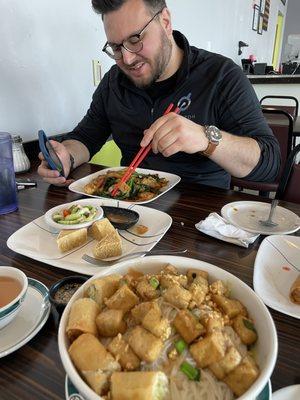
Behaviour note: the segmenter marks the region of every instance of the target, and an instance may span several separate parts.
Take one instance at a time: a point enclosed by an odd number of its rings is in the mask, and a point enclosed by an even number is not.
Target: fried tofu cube
[[[152,334],[142,327],[140,326],[136,326],[128,334],[126,338],[127,341],[137,356],[142,360],[148,363],[154,362],[159,356],[163,346],[163,341]]]
[[[242,360],[242,357],[238,350],[233,346],[230,346],[227,350],[225,356],[218,362],[210,364],[209,367],[210,369],[213,373],[219,380],[223,380],[228,373],[230,372],[239,365]]]
[[[259,370],[253,358],[249,355],[245,356],[240,364],[224,378],[224,382],[227,384],[236,396],[240,396],[244,394],[254,382],[257,378],[259,374]]]
[[[164,340],[165,340],[170,336],[171,332],[171,327],[169,322],[167,318],[162,318],[162,315],[161,310],[159,306],[156,302],[152,302],[151,307],[148,311],[147,313],[142,320],[142,326],[156,336]]]
[[[165,274],[161,276],[160,280],[160,284],[162,288],[167,288],[171,287],[175,285],[179,285],[185,287],[187,286],[187,277],[184,275],[177,275],[169,274]]]
[[[192,284],[190,286],[189,290],[192,296],[192,300],[195,302],[198,307],[202,304],[205,299],[205,298],[208,293],[209,289],[209,285],[207,280],[201,276],[197,276],[194,280]]]
[[[160,291],[156,289],[151,285],[149,281],[149,277],[146,277],[143,279],[137,284],[136,289],[136,290],[141,297],[145,300],[152,300],[158,298],[160,294]]]
[[[188,307],[190,301],[192,296],[190,292],[187,290],[177,285],[176,285],[167,289],[163,294],[164,299],[171,304],[180,309],[184,309]]]
[[[151,308],[153,303],[150,301],[148,302],[143,302],[137,305],[131,309],[131,313],[136,323],[141,323],[143,319],[148,312]]]
[[[220,361],[225,355],[226,347],[225,343],[225,339],[222,332],[216,331],[208,335],[203,339],[190,346],[190,351],[193,357],[197,364],[199,368],[204,368],[208,366],[213,363]]]
[[[196,269],[189,269],[186,274],[188,279],[188,282],[191,283],[193,282],[195,278],[199,277],[199,276],[205,279],[206,280],[208,280],[208,276],[209,276],[207,271],[200,270]]]
[[[96,323],[98,331],[100,336],[109,337],[113,337],[120,333],[124,333],[127,327],[125,322],[123,321],[123,317],[124,313],[122,310],[108,309],[101,312],[96,318]]]
[[[242,342],[247,345],[250,345],[256,342],[257,338],[257,334],[253,323],[254,322],[242,315],[238,315],[233,321],[233,327],[235,331],[239,336],[240,337]]]
[[[118,274],[113,274],[108,276],[101,278],[93,280],[85,291],[85,297],[88,297],[92,299],[102,308],[104,305],[104,300],[112,296],[117,290],[119,286],[119,282],[122,276]]]
[[[140,361],[139,359],[132,350],[129,345],[123,338],[121,334],[118,334],[109,344],[107,348],[113,354],[120,364],[122,368],[128,371],[130,371],[138,369],[140,365]]]
[[[162,270],[161,274],[163,275],[166,274],[178,275],[179,273],[176,267],[171,264],[167,264]]]
[[[229,291],[228,288],[223,281],[219,280],[218,280],[214,282],[209,286],[209,288],[211,293],[214,294],[227,296],[229,295]]]
[[[239,314],[247,316],[247,312],[245,308],[239,301],[234,299],[230,299],[222,295],[218,295],[214,294],[212,296],[212,300],[221,308],[226,315],[231,319],[235,317]]]
[[[173,324],[178,332],[188,344],[195,340],[196,338],[205,333],[205,328],[196,318],[190,311],[186,310],[180,310],[177,314],[173,321]]]
[[[133,291],[129,289],[128,285],[123,285],[105,302],[106,306],[111,309],[115,309],[124,311],[124,313],[127,312],[137,304],[139,303],[139,299],[138,298]]]

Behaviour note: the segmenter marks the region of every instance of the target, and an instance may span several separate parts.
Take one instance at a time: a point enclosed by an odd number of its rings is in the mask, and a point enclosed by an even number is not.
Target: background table
[[[174,219],[170,229],[156,247],[158,249],[177,249],[185,247],[189,250],[187,256],[205,261],[216,265],[234,274],[252,287],[253,269],[256,254],[262,238],[248,249],[225,243],[204,235],[197,231],[194,225],[213,211],[219,212],[226,203],[243,200],[259,200],[254,196],[242,193],[180,183],[174,189],[147,205],[166,212]],[[65,398],[64,382],[65,374],[59,356],[57,341],[57,328],[52,314],[39,333],[26,345],[15,352],[0,360],[0,400],[61,400]],[[39,179],[36,173],[32,171],[21,176],[38,180],[37,188],[19,191],[19,210],[0,217],[0,265],[9,265],[23,270],[28,276],[39,280],[49,287],[56,281],[73,273],[53,267],[17,254],[8,249],[6,245],[7,238],[18,229],[41,215],[50,208],[56,205],[76,200],[82,197],[63,188],[50,186]],[[298,320],[270,309],[278,331],[279,353],[272,379],[273,390],[300,382],[300,324]],[[100,167],[85,164],[72,173],[76,179],[97,171]],[[279,203],[299,215],[300,205],[281,202]]]

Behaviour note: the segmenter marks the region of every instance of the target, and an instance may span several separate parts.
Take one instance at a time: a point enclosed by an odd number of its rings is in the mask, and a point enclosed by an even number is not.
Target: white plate
[[[96,221],[103,217],[103,211],[101,207],[101,200],[95,199],[82,199],[72,202],[63,204],[52,208],[46,212],[44,216],[47,224],[52,227],[59,230],[66,229],[78,229],[90,226]],[[52,217],[54,213],[56,213],[64,209],[70,208],[73,205],[79,205],[83,206],[87,205],[95,207],[97,210],[96,214],[93,220],[77,224],[70,225],[60,224],[55,222]]]
[[[293,386],[286,387],[276,391],[277,392],[274,392],[272,396],[272,400],[299,400],[300,398],[300,385],[291,385]]]
[[[0,330],[0,358],[4,357],[20,348],[33,338],[40,330],[44,325],[48,318],[51,308],[48,296],[48,288],[42,283],[37,280],[28,277],[28,290],[24,301],[18,314],[9,325]]]
[[[258,220],[266,220],[269,214],[270,208],[270,204],[261,202],[249,201],[240,201],[238,202],[234,202],[227,204],[221,209],[221,213],[224,218],[232,224],[240,228],[250,232],[264,234],[262,235],[283,234],[288,234],[297,231],[300,227],[300,218],[294,213],[289,210],[279,206],[276,207],[273,218],[274,222],[278,223],[278,226],[274,227],[264,227]]]
[[[79,392],[73,384],[68,375],[66,375],[65,380],[65,399],[68,400],[86,400]],[[271,389],[271,385],[270,380],[261,393],[257,396],[255,400],[271,400],[271,393],[272,393]]]
[[[146,169],[138,168],[137,167],[136,172],[144,174],[158,174],[160,178],[164,178],[168,180],[168,184],[161,189],[160,193],[153,198],[149,200],[143,201],[132,201],[128,200],[127,203],[130,202],[136,204],[143,204],[151,202],[159,197],[163,194],[167,192],[177,184],[180,182],[181,178],[177,175],[165,172]],[[126,167],[115,167],[113,168],[108,168],[104,169],[80,179],[72,183],[69,187],[70,190],[76,193],[82,194],[86,196],[94,197],[104,199],[104,197],[99,196],[89,195],[84,192],[84,186],[90,182],[93,179],[100,175],[104,175],[109,171],[118,171],[123,169]]]
[[[48,227],[43,216],[42,216],[21,228],[9,237],[7,241],[7,245],[11,250],[39,261],[49,264],[55,267],[61,268],[89,275],[93,275],[101,270],[101,267],[95,266],[85,261],[81,258],[84,253],[93,256],[92,250],[96,242],[90,238],[86,244],[65,253],[60,253],[56,244],[57,231]],[[140,218],[137,224],[145,225],[149,230],[143,235],[138,236],[129,232],[134,232],[134,226],[127,231],[121,230],[119,232],[122,237],[122,254],[125,255],[135,252],[151,250],[161,239],[170,227],[172,223],[172,219],[167,213],[150,208],[110,199],[101,200],[101,205],[112,206],[117,206],[132,209],[139,213]],[[108,267],[107,263],[103,262],[103,267]]]
[[[263,240],[259,248],[255,261],[253,283],[255,292],[259,295],[265,304],[278,311],[296,318],[300,318],[300,306],[290,302],[289,295],[290,288],[297,277],[300,273],[300,237],[282,235],[281,237],[276,235],[267,237]]]

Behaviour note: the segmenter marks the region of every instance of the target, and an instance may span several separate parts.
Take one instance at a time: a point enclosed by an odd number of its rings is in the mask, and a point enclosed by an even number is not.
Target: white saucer
[[[68,400],[86,400],[78,391],[71,381],[67,374],[65,380],[65,399]],[[271,392],[272,394],[271,384],[269,380],[268,383],[260,394],[256,398],[255,400],[271,400]]]
[[[300,219],[296,214],[289,210],[280,206],[276,207],[274,212],[273,221],[277,223],[278,225],[274,227],[263,226],[258,220],[266,220],[269,214],[270,208],[270,204],[261,202],[249,201],[240,201],[238,202],[234,202],[227,204],[221,209],[221,213],[224,218],[233,225],[250,232],[255,233],[259,233],[264,235],[283,234],[289,234],[297,231],[300,227]]]
[[[300,272],[300,237],[288,235],[273,235],[265,238],[262,242],[257,253],[254,266],[253,282],[254,290],[266,305],[287,315],[300,319],[300,306],[293,303],[289,298],[290,289]]]
[[[0,330],[0,358],[4,357],[20,348],[35,336],[43,326],[47,320],[51,309],[50,302],[48,296],[48,288],[42,283],[37,280],[28,277],[28,288],[26,296],[18,314],[10,324]]]
[[[272,394],[272,400],[299,400],[300,398],[300,385],[293,385],[278,390]]]

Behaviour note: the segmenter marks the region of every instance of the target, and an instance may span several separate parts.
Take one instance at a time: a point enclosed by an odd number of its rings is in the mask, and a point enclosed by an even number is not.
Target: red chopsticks
[[[133,173],[136,169],[141,163],[150,151],[151,149],[151,142],[145,147],[141,147],[141,148],[132,161],[127,170],[120,181],[117,184],[111,193],[111,196],[114,197],[123,183],[126,183],[130,178]],[[172,102],[168,107],[164,113],[164,115],[168,114],[172,109],[175,106]],[[180,108],[178,107],[177,106],[173,112],[177,113],[177,115],[180,111]]]

